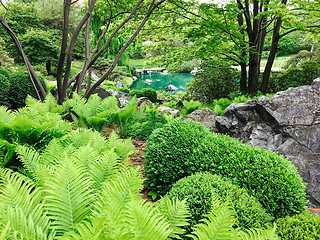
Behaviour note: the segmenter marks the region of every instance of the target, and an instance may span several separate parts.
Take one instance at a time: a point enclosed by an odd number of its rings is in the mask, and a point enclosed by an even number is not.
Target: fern
[[[232,206],[228,203],[221,204],[220,200],[214,199],[212,205],[213,203],[213,208],[209,214],[205,215],[205,219],[201,220],[204,223],[197,224],[194,228],[194,230],[191,235],[187,235],[196,240],[206,240],[210,239],[219,240],[273,240],[279,239],[275,233],[275,227],[272,229],[263,230],[261,229],[250,229],[242,232],[239,228],[234,228],[237,224],[237,216],[235,211]]]
[[[187,231],[181,227],[183,227],[188,225],[188,221],[190,216],[187,205],[186,204],[186,200],[180,201],[177,199],[170,199],[166,196],[164,197],[158,201],[158,210],[167,220],[169,224],[172,231],[169,237],[173,238],[182,239],[178,236],[183,234]]]

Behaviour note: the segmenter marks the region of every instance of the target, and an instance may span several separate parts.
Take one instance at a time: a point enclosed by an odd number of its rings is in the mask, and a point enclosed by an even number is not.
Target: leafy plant
[[[88,128],[97,130],[98,131],[102,131],[103,127],[110,122],[113,117],[119,110],[117,99],[113,96],[106,98],[102,100],[98,95],[94,95],[90,97],[87,101],[83,98],[78,95],[74,95],[73,99],[67,100],[63,105],[64,109],[68,109],[74,111],[70,113],[72,113],[84,123]]]
[[[148,139],[145,154],[145,174],[147,179],[146,183],[149,189],[159,194],[163,194],[169,191],[173,183],[182,178],[198,172],[208,171],[214,174],[221,175],[230,178],[233,182],[243,188],[247,189],[249,194],[255,196],[266,210],[272,215],[277,218],[288,215],[299,213],[304,210],[306,201],[305,185],[302,180],[293,164],[287,159],[272,152],[256,147],[251,147],[238,141],[228,136],[210,133],[208,129],[199,123],[188,121],[175,121],[159,129],[155,130]]]
[[[193,112],[194,110],[198,110],[202,108],[203,108],[203,104],[198,101],[195,101],[191,100],[189,101],[183,101],[183,108],[182,112],[180,116],[184,116],[189,114]]]
[[[200,219],[212,209],[212,204],[213,199],[217,198],[222,201],[228,201],[234,208],[238,217],[239,225],[242,229],[257,228],[264,227],[274,219],[270,216],[256,199],[248,194],[246,190],[235,185],[229,180],[220,176],[211,174],[207,172],[208,173],[198,173],[181,179],[174,184],[168,194],[169,198],[187,199],[187,204],[190,210],[191,216],[190,225],[187,229],[190,231],[195,224],[199,223]]]
[[[275,228],[266,230],[257,229],[253,229],[242,231],[238,228],[235,228],[237,221],[237,217],[236,213],[231,205],[227,203],[223,204],[218,200],[213,200],[212,204],[213,207],[209,214],[205,215],[206,218],[201,221],[204,223],[197,224],[194,228],[194,230],[191,235],[187,235],[195,240],[205,240],[209,239],[222,240],[244,240],[249,239],[270,240],[274,240],[278,239],[278,238],[275,232]]]
[[[148,88],[144,88],[141,90],[131,90],[129,94],[129,95],[134,96],[136,96],[138,98],[143,97],[147,97],[151,102],[156,103],[157,101],[157,93],[154,89]]]
[[[155,207],[150,203],[146,203],[137,195],[142,187],[142,179],[140,171],[122,164],[119,157],[112,149],[105,150],[109,143],[102,143],[98,136],[94,140],[88,137],[82,138],[88,133],[92,136],[93,132],[81,130],[71,133],[61,140],[53,140],[43,152],[38,152],[31,148],[19,146],[17,150],[27,172],[31,179],[25,176],[7,169],[0,169],[0,228],[1,236],[6,239],[16,238],[37,239],[153,239],[166,239],[184,231],[179,227],[187,221],[187,209],[184,203],[177,200],[173,201],[166,199],[160,201],[159,207]],[[98,145],[105,146],[100,149]]]
[[[0,83],[1,87],[0,92],[0,105],[8,106],[9,95],[10,91],[10,82],[7,76],[1,74],[1,71],[0,73]]]
[[[315,216],[309,212],[305,212],[305,213],[297,215],[292,216],[288,216],[284,218],[281,218],[276,221],[277,227],[276,231],[280,239],[287,240],[311,240],[311,239],[315,240],[320,239],[320,216]]]

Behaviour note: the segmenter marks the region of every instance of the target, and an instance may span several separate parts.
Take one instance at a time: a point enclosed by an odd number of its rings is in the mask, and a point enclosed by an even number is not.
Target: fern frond
[[[194,228],[192,235],[187,236],[191,237],[196,240],[205,240],[209,239],[222,240],[234,240],[239,239],[234,230],[233,227],[236,223],[237,218],[236,217],[236,213],[231,205],[222,205],[219,200],[213,200],[213,205],[212,209],[209,214],[205,215],[206,219],[200,220],[204,223],[197,224]]]
[[[42,201],[42,197],[40,189],[35,187],[35,184],[28,178],[18,173],[16,173],[8,169],[0,169],[0,219],[5,222],[10,224],[10,230],[19,233],[28,238],[35,239],[44,239],[48,236],[50,223],[49,220],[45,214],[44,207]]]
[[[12,144],[5,140],[1,139],[0,140],[0,167],[5,167],[6,165],[11,159],[14,155],[16,151],[16,144]]]
[[[45,190],[45,207],[52,222],[53,229],[56,231],[58,236],[62,235],[66,232],[71,231],[73,227],[87,217],[91,210],[91,206],[95,198],[91,188],[92,183],[80,166],[70,159],[66,158],[66,160],[61,162],[60,165],[56,166],[54,175],[47,176]]]
[[[0,123],[3,124],[7,125],[11,125],[15,118],[16,118],[16,114],[15,113],[11,113],[9,112],[7,107],[3,106],[0,106]]]
[[[133,199],[129,203],[125,212],[125,216],[128,217],[126,221],[128,224],[127,229],[135,236],[130,239],[153,240],[155,239],[159,240],[168,238],[171,232],[170,225],[162,215],[156,211],[150,203],[145,203],[140,199]]]
[[[276,225],[273,226],[275,227],[268,229],[249,229],[245,231],[240,231],[239,230],[238,235],[241,240],[279,240],[279,238],[276,233]]]
[[[24,167],[31,175],[34,179],[39,180],[39,179],[37,176],[38,171],[37,170],[37,166],[35,166],[39,163],[40,159],[40,154],[35,150],[29,147],[19,145],[16,147],[16,151],[18,154],[18,156],[22,163]]]
[[[119,138],[119,136],[114,132],[116,131],[112,131],[108,139],[108,149],[114,149],[114,151],[118,154],[121,159],[128,157],[130,155],[136,154],[135,153],[135,148],[131,140],[132,139],[127,139],[123,140]]]
[[[186,200],[181,201],[177,199],[170,199],[166,196],[165,196],[157,202],[158,210],[158,212],[162,214],[170,225],[170,227],[172,231],[169,237],[174,238],[180,239],[181,238],[177,235],[182,235],[187,231],[181,227],[188,226],[188,222],[190,215],[186,202]]]

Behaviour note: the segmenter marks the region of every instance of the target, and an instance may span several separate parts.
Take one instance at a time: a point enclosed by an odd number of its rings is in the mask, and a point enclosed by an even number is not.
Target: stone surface
[[[218,115],[217,113],[211,110],[207,109],[204,109],[200,110],[196,110],[182,118],[182,120],[186,120],[189,119],[196,122],[199,122],[210,129],[211,132],[217,132],[216,124],[216,120],[215,120]]]
[[[141,97],[137,99],[137,104],[138,104],[137,106],[138,110],[142,109],[144,106],[149,105],[150,105],[150,106],[155,108],[156,107],[154,103],[153,103],[146,97]]]
[[[223,115],[216,118],[216,125],[220,132],[238,138],[247,143],[277,152],[289,158],[298,169],[299,173],[304,181],[308,183],[307,188],[307,193],[310,197],[310,206],[316,207],[320,207],[320,79],[316,79],[312,86],[304,86],[296,88],[291,88],[285,91],[277,93],[273,98],[263,97],[243,103],[239,103],[231,104],[225,111]]]
[[[167,113],[173,115],[174,117],[178,117],[179,115],[179,110],[175,109],[165,106],[160,106],[162,107],[158,107],[159,112],[159,116],[162,117],[163,117],[164,113]]]
[[[173,85],[169,85],[164,89],[167,91],[176,91],[179,89]]]
[[[117,99],[118,101],[118,105],[121,109],[122,108],[131,100],[132,96],[128,95],[129,94],[122,92],[118,91],[117,92],[116,91],[114,95]]]
[[[123,83],[120,81],[118,81],[115,85],[116,88],[124,88],[125,87]]]
[[[97,93],[100,98],[103,99],[104,99],[111,96],[115,94],[115,91],[111,89],[110,90],[106,90],[102,88],[99,87],[97,88],[93,91],[93,94],[96,94]]]

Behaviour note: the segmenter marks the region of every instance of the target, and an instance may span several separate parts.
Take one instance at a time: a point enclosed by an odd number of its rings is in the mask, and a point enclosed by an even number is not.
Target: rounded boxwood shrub
[[[278,219],[276,222],[277,227],[276,230],[277,235],[283,240],[320,240],[320,216],[316,216],[308,212],[304,214],[295,215],[291,217],[287,216],[288,217]]]
[[[221,175],[232,179],[233,183],[237,184],[241,187],[247,189],[249,194],[255,196],[265,209],[276,218],[299,213],[304,210],[306,201],[305,184],[300,177],[296,168],[289,160],[270,151],[256,147],[252,147],[228,136],[210,133],[208,129],[197,122],[185,121],[175,121],[159,129],[155,130],[148,139],[145,154],[145,173],[147,180],[146,184],[149,189],[160,194],[166,193],[177,180],[197,172],[209,171],[214,174]]]
[[[247,229],[252,228],[257,228],[266,227],[274,218],[269,214],[265,210],[255,197],[249,195],[245,189],[241,189],[239,186],[235,185],[229,180],[218,175],[213,175],[207,172],[205,173],[198,173],[181,179],[174,184],[168,194],[169,198],[177,198],[180,200],[187,199],[187,204],[190,210],[191,216],[190,224],[188,227],[189,232],[192,226],[198,223],[201,218],[211,210],[212,205],[212,201],[216,196],[222,201],[228,201],[233,204],[239,220],[239,227]]]
[[[136,96],[138,98],[143,97],[147,97],[150,101],[154,103],[157,102],[157,94],[155,90],[150,88],[145,88],[141,90],[131,90],[129,94],[129,95],[134,96]]]
[[[10,91],[9,102],[10,108],[16,109],[25,106],[25,100],[28,95],[29,95],[37,99],[38,99],[38,97],[30,80],[29,76],[27,72],[15,72],[11,74],[9,78],[10,82]],[[39,77],[40,80],[46,91],[46,86],[44,81],[43,79]]]

